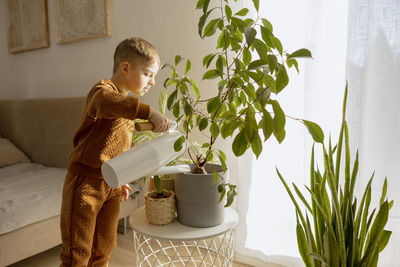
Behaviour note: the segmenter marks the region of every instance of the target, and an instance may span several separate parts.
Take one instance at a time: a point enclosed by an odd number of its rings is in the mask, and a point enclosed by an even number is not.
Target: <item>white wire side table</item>
[[[136,255],[136,266],[141,267],[151,267],[160,266],[179,267],[183,266],[194,267],[203,267],[214,266],[228,267],[232,266],[234,250],[234,242],[238,220],[238,216],[235,210],[231,208],[225,208],[224,213],[224,222],[220,225],[208,228],[197,228],[185,226],[181,224],[176,220],[169,224],[161,226],[152,225],[147,222],[145,215],[144,206],[136,210],[130,217],[129,221],[133,230],[134,244]]]

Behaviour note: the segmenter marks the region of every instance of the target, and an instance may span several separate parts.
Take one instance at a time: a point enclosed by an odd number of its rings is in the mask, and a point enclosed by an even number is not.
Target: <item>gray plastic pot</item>
[[[224,206],[225,200],[219,201],[220,195],[217,188],[222,181],[220,177],[218,182],[212,185],[213,177],[213,168],[226,181],[228,181],[228,169],[224,174],[223,171],[222,166],[214,164],[207,164],[205,168],[208,174],[177,173],[175,179],[175,196],[176,194],[178,221],[184,225],[194,227],[210,227],[218,225],[222,223],[224,219]],[[195,166],[191,166],[192,169]]]

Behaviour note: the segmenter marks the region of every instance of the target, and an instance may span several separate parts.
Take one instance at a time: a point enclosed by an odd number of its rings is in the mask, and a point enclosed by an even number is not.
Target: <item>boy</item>
[[[138,97],[128,95],[128,91],[140,96],[144,95],[155,83],[154,78],[158,71],[160,63],[159,55],[154,47],[145,40],[133,37],[122,41],[115,49],[113,74],[111,79],[98,82],[89,92],[84,102],[81,124],[73,139],[74,148],[70,155],[70,162],[63,189],[60,225],[63,245],[60,256],[61,262],[61,267],[70,266],[107,266],[112,250],[116,247],[117,229],[119,214],[119,202],[128,199],[131,189],[127,184],[117,189],[110,188],[103,179],[100,170],[102,163],[129,149],[131,145],[132,133],[132,120],[136,118],[147,119],[154,125],[153,131],[158,132],[166,131],[169,127],[168,119],[147,105],[140,102]]]

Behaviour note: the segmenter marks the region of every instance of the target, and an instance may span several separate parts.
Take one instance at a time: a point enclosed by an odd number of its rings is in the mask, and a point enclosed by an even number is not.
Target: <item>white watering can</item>
[[[174,149],[174,144],[182,135],[181,133],[177,128],[175,121],[167,132],[165,132],[160,136],[151,140],[144,142],[122,153],[108,161],[103,163],[101,167],[101,171],[104,179],[109,186],[113,188],[117,188],[125,184],[130,183],[143,177],[149,176],[169,174],[186,172],[190,172],[190,166],[186,165],[164,166],[168,163],[185,152],[186,142],[183,145],[181,150],[177,152]],[[141,131],[146,130],[152,130],[154,126],[150,123],[140,123],[135,126],[137,130]]]

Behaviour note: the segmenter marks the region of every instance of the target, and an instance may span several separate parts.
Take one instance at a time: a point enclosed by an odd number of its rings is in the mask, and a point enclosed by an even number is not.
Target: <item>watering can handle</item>
[[[140,132],[141,131],[149,131],[153,130],[154,126],[151,122],[142,122],[140,123],[135,123],[135,130]]]
[[[135,123],[135,129],[137,132],[146,131],[152,131],[154,129],[154,125],[150,122],[141,122],[139,123]],[[170,126],[169,130],[172,131],[177,129],[177,123],[174,121],[170,121]]]

